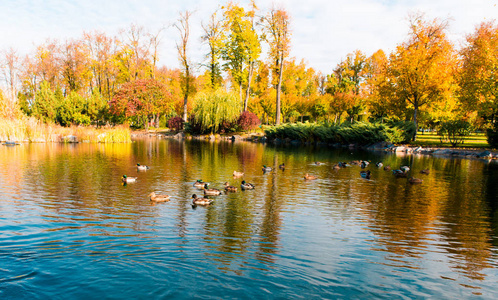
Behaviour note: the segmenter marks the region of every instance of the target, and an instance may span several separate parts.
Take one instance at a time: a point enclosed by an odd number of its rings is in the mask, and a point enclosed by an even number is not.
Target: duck
[[[418,178],[411,177],[407,180],[412,184],[419,184],[423,182],[423,180]]]
[[[430,172],[430,170],[429,169],[424,169],[419,172],[422,174],[426,174],[427,176]]]
[[[193,186],[200,189],[203,189],[208,183],[203,182],[203,181],[199,179],[195,182],[194,182]]]
[[[339,164],[335,164],[333,167],[334,170],[338,170],[342,168],[341,167]]]
[[[221,194],[221,191],[217,189],[210,189],[208,188],[208,184],[205,184],[204,189],[204,195],[209,195],[216,196]]]
[[[280,166],[279,164],[279,169],[284,170],[285,170],[285,165],[283,162]]]
[[[369,161],[361,161],[360,166],[361,168],[365,168],[369,165]]]
[[[369,179],[371,178],[371,174],[370,170],[366,170],[368,171],[360,171],[360,175],[362,178]]]
[[[386,171],[390,171],[391,169],[392,168],[388,165],[386,166],[384,166],[384,170]]]
[[[200,198],[195,194],[193,194],[192,197],[192,206],[203,205],[209,205],[215,200],[211,199],[205,198]]]
[[[322,162],[316,161],[315,163],[314,161],[314,165],[315,165],[319,166],[323,164]]]
[[[153,192],[149,194],[150,201],[157,202],[169,202],[170,200],[170,196],[168,195],[158,195],[154,192]]]
[[[353,165],[359,165],[360,163],[360,161],[358,160],[353,160],[355,161],[351,161],[350,164]]]
[[[400,169],[401,170],[406,173],[406,172],[410,171],[410,168],[407,166],[401,166]]]
[[[272,171],[272,168],[270,167],[265,166],[267,165],[263,165],[263,169],[262,167],[263,172],[268,172]]]
[[[233,186],[230,186],[228,182],[225,182],[225,191],[228,192],[237,192],[237,187]]]
[[[233,173],[233,177],[240,177],[244,176],[244,173],[243,172],[239,172],[234,170]]]
[[[406,178],[407,176],[407,172],[405,172],[401,170],[397,169],[392,171],[394,176],[398,178]]]
[[[338,162],[338,164],[341,168],[345,168],[350,166],[348,163],[344,162]]]
[[[241,183],[241,187],[243,190],[248,189],[253,189],[256,187],[253,184],[245,182],[246,181],[242,181]]]
[[[137,177],[127,177],[127,175],[123,175],[122,178],[122,182],[125,183],[135,182],[137,179]]]
[[[311,175],[310,176],[307,172],[304,176],[304,179],[307,180],[314,180],[318,178],[318,177]]]
[[[148,168],[150,167],[143,165],[139,165],[141,164],[137,163],[137,170],[140,171],[145,171],[151,168]]]
[[[383,163],[381,162],[377,162],[376,165],[376,167],[380,168],[383,167]]]

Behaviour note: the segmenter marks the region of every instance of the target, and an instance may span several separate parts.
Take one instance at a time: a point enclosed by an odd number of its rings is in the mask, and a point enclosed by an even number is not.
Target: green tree
[[[43,81],[41,84],[39,89],[36,95],[36,100],[34,103],[32,110],[32,115],[37,118],[45,122],[55,122],[56,116],[56,110],[57,104],[54,92],[51,90],[50,85],[47,81]]]

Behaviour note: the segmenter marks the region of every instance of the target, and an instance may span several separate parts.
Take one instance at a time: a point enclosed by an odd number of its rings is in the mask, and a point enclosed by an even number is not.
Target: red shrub
[[[179,131],[183,129],[184,123],[183,119],[182,118],[177,116],[177,117],[170,118],[168,121],[168,128],[172,129],[176,131]]]
[[[239,126],[241,130],[249,130],[256,129],[261,123],[259,119],[256,114],[253,113],[248,111],[244,111],[240,116],[237,121],[237,125]]]

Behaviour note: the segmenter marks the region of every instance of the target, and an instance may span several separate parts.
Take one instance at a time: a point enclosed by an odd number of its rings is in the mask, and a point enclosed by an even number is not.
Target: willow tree
[[[187,119],[187,109],[188,99],[189,95],[193,93],[193,85],[192,64],[188,55],[188,45],[190,33],[190,27],[189,20],[193,12],[185,11],[181,13],[177,23],[174,25],[178,30],[180,34],[180,41],[176,45],[182,70],[183,71],[182,78],[182,91],[184,96],[183,113],[183,119],[186,123]]]
[[[231,123],[235,121],[240,114],[240,102],[234,94],[219,89],[215,91],[209,91],[197,94],[195,98],[195,106],[193,110],[195,123],[199,124],[202,130],[206,132],[209,131],[213,133],[218,131],[223,122]]]
[[[269,55],[274,63],[275,68],[274,70],[274,74],[277,79],[276,92],[276,125],[279,125],[281,121],[281,91],[284,60],[288,55],[290,46],[290,25],[289,27],[290,18],[287,12],[283,9],[279,9],[273,8],[262,20],[266,33],[266,38],[269,44],[270,49],[270,53]]]
[[[454,81],[455,51],[446,34],[448,22],[435,19],[431,21],[424,20],[422,15],[415,15],[410,18],[410,31],[408,41],[397,46],[395,51],[390,55],[389,62],[386,68],[385,80],[381,96],[387,101],[393,103],[406,103],[406,109],[413,110],[413,121],[416,129],[418,129],[418,123],[417,118],[420,108],[424,106],[451,100],[455,86]],[[412,139],[416,141],[416,131]]]

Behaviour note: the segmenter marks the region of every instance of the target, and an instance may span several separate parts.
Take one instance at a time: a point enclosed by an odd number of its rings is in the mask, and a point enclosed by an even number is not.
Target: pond
[[[142,138],[128,144],[27,144],[10,147],[0,145],[0,299],[175,298],[294,298],[306,299],[363,298],[467,298],[498,299],[498,164],[494,162],[424,156],[408,156],[322,147],[275,146],[244,142],[218,142],[165,140]],[[237,192],[214,197],[213,205],[192,207],[192,194],[203,194],[192,185],[198,178],[208,182],[211,188],[222,188],[225,181],[239,188]],[[424,179],[421,184],[410,184],[406,178],[395,178],[391,172],[375,166],[378,161],[396,168],[407,164],[413,177]],[[361,167],[355,165],[337,170],[332,167],[339,161],[349,162],[354,160],[370,160],[371,179],[360,178]],[[171,195],[171,202],[153,204],[147,197],[152,191]],[[122,185],[122,174],[138,177],[137,182]],[[255,185],[255,190],[240,190],[241,179]],[[136,163],[149,166],[150,170],[137,172]],[[234,170],[246,173],[242,178],[231,177]],[[262,173],[262,165],[272,166],[274,171]],[[315,180],[303,180],[306,173],[319,177]],[[429,169],[429,175],[418,173],[423,169]],[[277,168],[284,162],[285,170]]]

